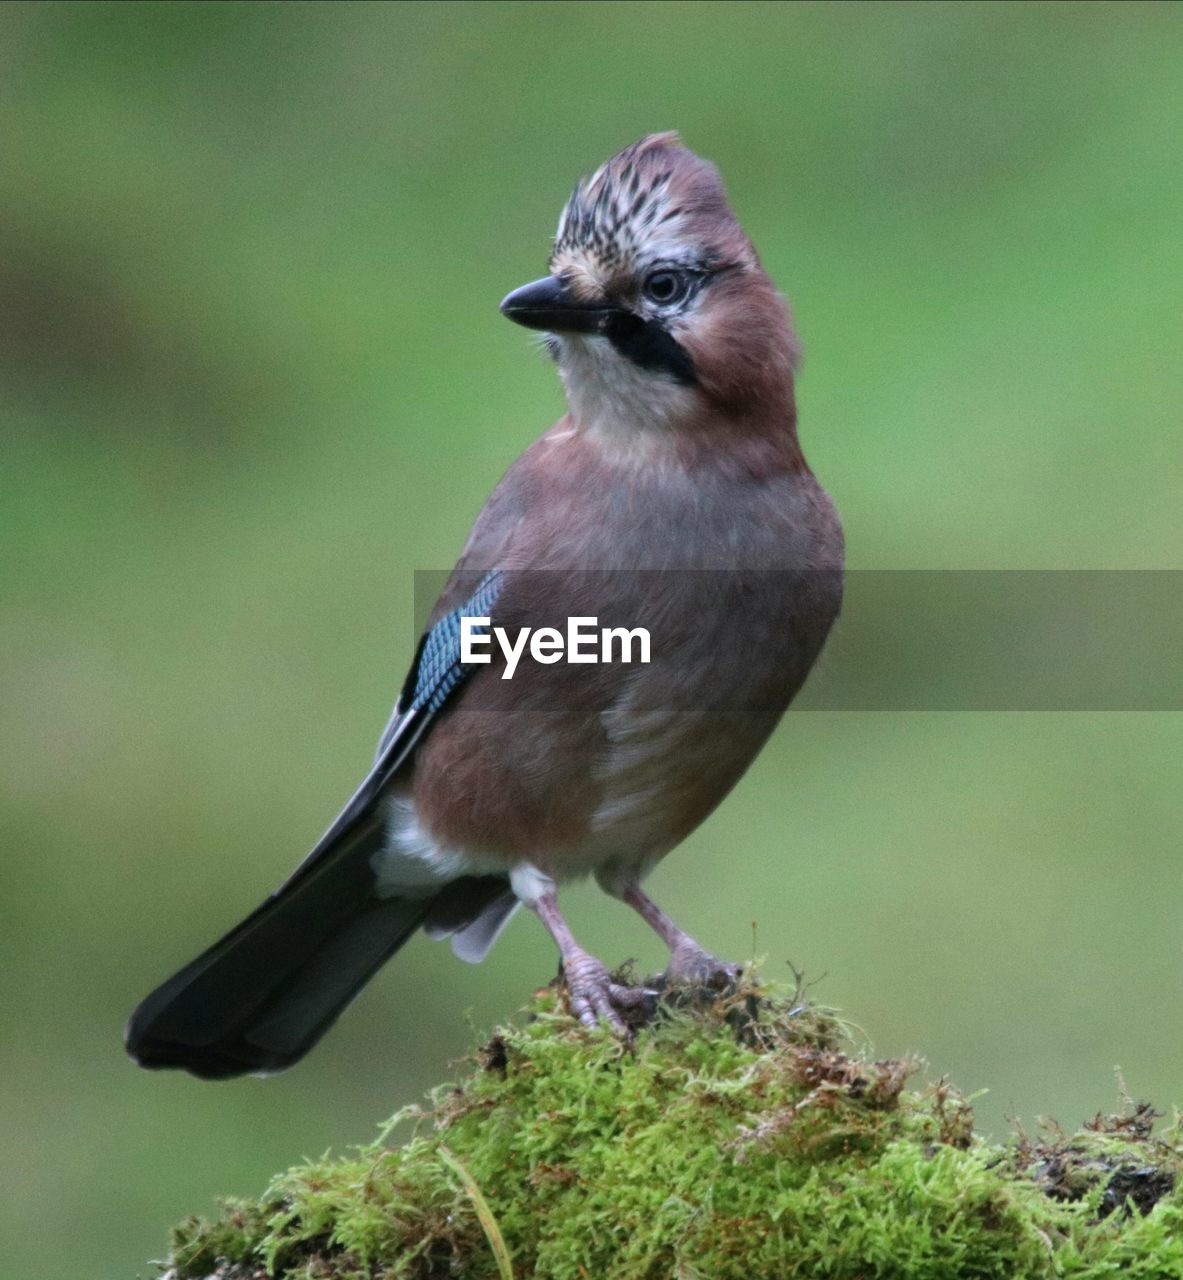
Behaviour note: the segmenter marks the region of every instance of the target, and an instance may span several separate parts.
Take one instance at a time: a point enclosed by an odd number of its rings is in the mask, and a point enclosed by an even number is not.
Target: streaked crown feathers
[[[593,266],[608,277],[645,261],[685,261],[706,267],[716,265],[725,242],[727,248],[750,251],[750,247],[728,206],[721,180],[714,167],[685,148],[676,132],[650,134],[622,150],[577,184],[561,215],[551,257],[551,268],[556,274],[572,266]]]

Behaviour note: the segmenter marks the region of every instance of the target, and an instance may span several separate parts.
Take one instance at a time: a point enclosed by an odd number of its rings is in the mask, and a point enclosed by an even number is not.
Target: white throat
[[[604,436],[634,442],[641,438],[665,435],[677,421],[690,415],[697,405],[693,389],[679,384],[661,372],[642,369],[615,350],[607,338],[596,335],[560,335],[558,365],[575,427]]]

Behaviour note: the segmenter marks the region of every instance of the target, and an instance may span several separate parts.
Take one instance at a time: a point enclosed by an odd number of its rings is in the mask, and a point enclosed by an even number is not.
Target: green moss
[[[540,1276],[553,1280],[738,1280],[782,1276],[836,1280],[954,1280],[961,1277],[1183,1278],[1183,1150],[1178,1127],[1155,1139],[1149,1108],[1130,1106],[1122,1117],[1100,1118],[1071,1138],[1056,1131],[1000,1147],[974,1137],[970,1105],[945,1083],[908,1089],[914,1063],[867,1060],[852,1053],[834,1014],[751,982],[735,994],[663,1001],[629,1044],[578,1028],[552,991],[536,996],[523,1025],[503,1029],[475,1056],[463,1081],[436,1089],[428,1106],[400,1112],[373,1143],[343,1158],[298,1166],[279,1178],[257,1204],[227,1204],[214,1222],[187,1221],[175,1230],[170,1263],[177,1280],[199,1277],[401,1278]],[[396,1128],[408,1139],[392,1146]]]

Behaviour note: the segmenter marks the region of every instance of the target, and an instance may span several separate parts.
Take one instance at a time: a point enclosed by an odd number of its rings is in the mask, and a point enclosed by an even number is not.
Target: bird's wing
[[[387,839],[379,799],[384,787],[403,764],[424,731],[472,670],[461,661],[460,617],[488,615],[498,594],[500,576],[490,573],[465,603],[438,618],[421,643],[378,761],[333,824],[289,879],[235,928],[149,995],[134,1012],[124,1035],[130,1054],[148,1067],[182,1067],[201,1077],[216,1078],[282,1069],[300,1058],[323,1034],[370,976],[424,923],[443,933],[479,924],[461,948],[479,959],[511,909],[504,876],[460,876],[423,894],[377,894],[372,861]]]
[[[373,814],[375,801],[401,766],[406,762],[423,733],[473,671],[460,662],[459,619],[464,616],[488,616],[501,593],[506,573],[497,567],[516,562],[512,547],[527,504],[524,482],[528,472],[528,462],[540,442],[536,441],[506,472],[477,517],[455,567],[436,604],[391,717],[380,738],[375,761],[369,773],[314,848],[298,866],[283,887],[303,877],[329,855],[340,840]]]
[[[476,669],[461,660],[461,617],[489,616],[502,587],[503,575],[497,568],[484,574],[476,588],[465,602],[440,616],[421,639],[394,711],[381,737],[374,764],[364,780],[307,857],[299,865],[281,888],[286,888],[309,873],[359,821],[370,814],[377,798],[407,759],[430,724]],[[478,634],[486,630],[482,627],[473,629]]]

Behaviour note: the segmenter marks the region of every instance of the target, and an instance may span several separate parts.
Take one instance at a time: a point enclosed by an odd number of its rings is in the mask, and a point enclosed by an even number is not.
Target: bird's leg
[[[621,883],[602,886],[611,894],[632,907],[661,938],[670,949],[670,960],[664,975],[667,981],[679,981],[700,985],[731,984],[739,977],[740,966],[722,960],[704,948],[690,935],[682,929],[642,890],[637,880],[627,880]]]
[[[605,966],[577,944],[569,927],[559,909],[556,894],[552,889],[527,902],[550,933],[560,951],[564,977],[569,990],[572,1013],[587,1027],[593,1027],[601,1019],[621,1034],[627,1034],[627,1029],[617,1010],[643,1005],[647,997],[646,991],[613,983]]]

